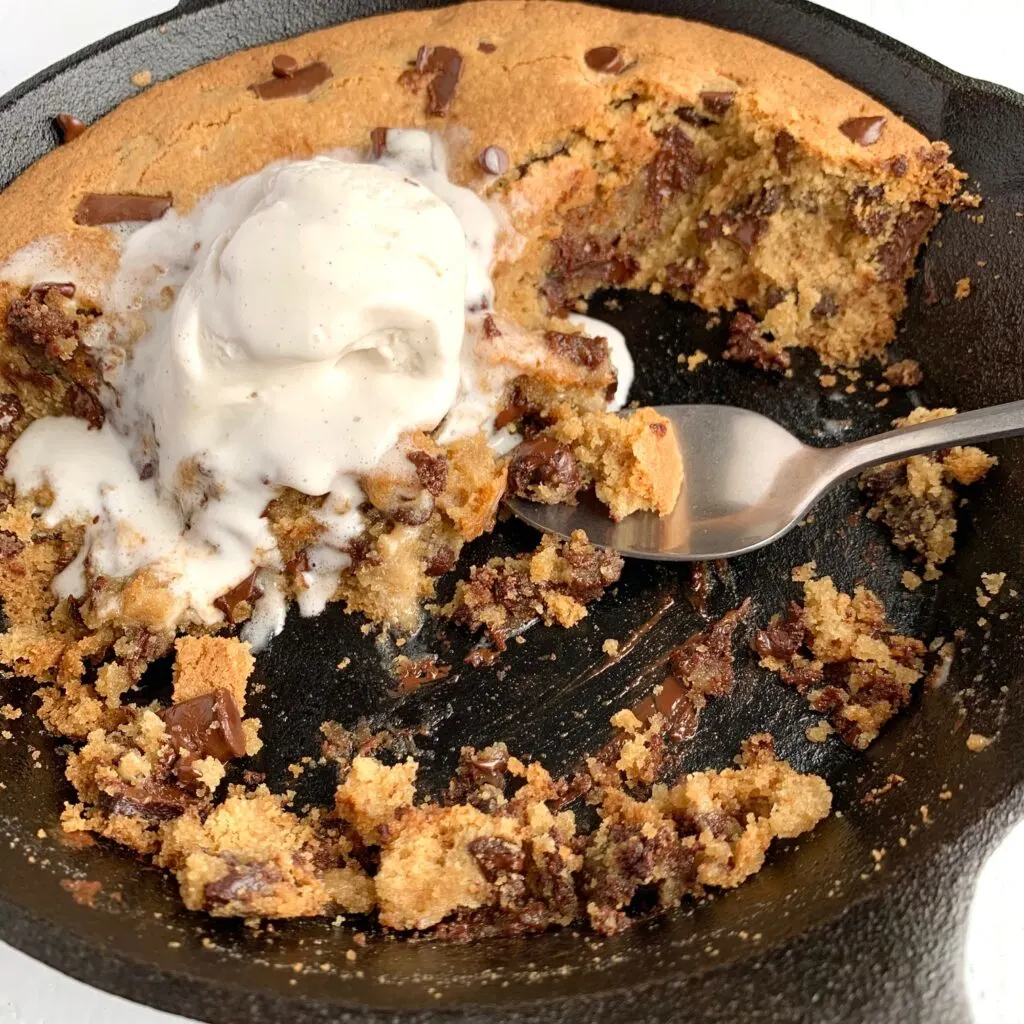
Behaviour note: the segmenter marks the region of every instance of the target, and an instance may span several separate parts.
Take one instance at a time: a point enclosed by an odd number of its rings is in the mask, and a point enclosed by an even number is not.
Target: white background
[[[1024,91],[1024,59],[1020,56],[1024,29],[1024,2],[1015,0],[881,0],[824,0],[823,5],[876,27],[957,70]],[[1024,1019],[1024,969],[1020,966],[1024,945],[1024,890],[1017,875],[1024,860],[1024,824],[1020,825],[991,858],[979,880],[969,927],[966,971],[969,996],[978,1024],[1013,1024]],[[0,94],[39,70],[92,41],[172,6],[169,0],[0,0]],[[185,1019],[147,1009],[86,987],[0,944],[0,1024],[183,1024]]]

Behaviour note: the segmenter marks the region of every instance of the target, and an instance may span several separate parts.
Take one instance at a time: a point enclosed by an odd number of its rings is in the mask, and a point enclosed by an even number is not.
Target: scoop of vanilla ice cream
[[[466,311],[467,247],[463,227],[451,206],[418,181],[390,167],[321,157],[279,166],[225,195],[194,216],[196,260],[168,315],[138,344],[128,371],[133,380],[119,390],[132,399],[138,419],[150,417],[158,450],[161,489],[175,489],[183,462],[196,457],[201,472],[219,482],[269,480],[313,495],[329,492],[338,475],[371,469],[405,430],[436,426],[451,406],[457,390]]]

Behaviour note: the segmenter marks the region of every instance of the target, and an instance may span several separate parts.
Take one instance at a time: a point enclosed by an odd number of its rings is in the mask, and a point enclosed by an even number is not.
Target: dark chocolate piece
[[[846,120],[840,125],[840,131],[856,144],[867,147],[879,142],[887,118],[881,115],[851,118]]]
[[[66,113],[61,113],[56,116],[55,120],[60,133],[62,143],[68,143],[77,138],[86,130],[87,126],[83,121],[73,115]]]
[[[592,48],[584,53],[584,61],[589,68],[596,72],[606,74],[620,74],[626,67],[626,61],[620,49],[615,46],[605,45]]]
[[[275,77],[249,86],[250,90],[260,99],[265,100],[285,99],[307,95],[319,86],[333,77],[333,73],[330,67],[321,60],[297,69],[287,77],[278,77],[275,71]]]
[[[146,222],[160,219],[172,205],[172,195],[107,194],[103,193],[87,193],[80,201],[76,209],[74,217],[75,223],[85,226],[98,226],[108,224],[126,222]]]
[[[160,712],[175,752],[183,749],[195,759],[211,757],[224,761],[245,755],[245,738],[237,705],[231,693],[224,689],[218,689],[214,693],[204,694],[168,707]]]
[[[500,146],[492,145],[485,148],[481,153],[478,159],[481,167],[491,175],[501,175],[508,171],[510,164],[510,160],[506,151]]]

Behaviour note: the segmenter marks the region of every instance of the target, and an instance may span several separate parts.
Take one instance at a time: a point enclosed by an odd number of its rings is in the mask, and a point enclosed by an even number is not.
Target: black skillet
[[[734,561],[711,595],[714,615],[751,593],[763,620],[796,591],[788,570],[812,558],[846,587],[861,578],[884,597],[898,626],[926,638],[966,631],[948,682],[918,699],[865,755],[852,754],[835,737],[815,746],[803,734],[813,719],[802,700],[740,656],[737,694],[708,708],[698,737],[680,753],[679,768],[722,766],[751,731],[770,729],[784,757],[828,777],[841,812],[800,842],[774,850],[764,871],[741,889],[603,942],[568,931],[525,941],[491,941],[469,946],[394,942],[373,937],[351,962],[352,927],[315,921],[257,931],[184,913],[168,878],[110,849],[72,850],[55,841],[57,813],[67,792],[53,745],[30,714],[8,726],[16,737],[0,750],[0,937],[70,975],[139,1001],[211,1022],[379,1020],[685,1020],[956,1021],[968,1018],[962,983],[963,927],[973,881],[984,855],[1024,810],[1024,710],[1016,693],[1024,676],[1019,605],[1009,588],[1024,588],[1024,446],[992,445],[1002,463],[962,513],[956,562],[940,583],[909,593],[898,582],[909,562],[893,551],[880,527],[846,518],[860,506],[853,485],[827,499],[810,523],[770,548]],[[625,330],[639,359],[635,397],[645,402],[715,401],[746,405],[776,418],[814,443],[833,443],[877,431],[915,402],[970,408],[1024,397],[1019,336],[1024,317],[1024,98],[965,78],[860,25],[797,0],[640,0],[616,6],[676,14],[749,33],[807,57],[879,98],[932,138],[946,138],[985,196],[983,224],[960,212],[944,217],[915,286],[897,352],[922,359],[928,374],[920,390],[876,410],[877,392],[828,393],[814,382],[812,358],[800,359],[796,379],[780,381],[717,361],[687,375],[675,364],[676,351],[718,350],[723,338],[698,311],[660,298],[625,294],[618,310],[596,309]],[[277,788],[298,787],[300,800],[327,799],[333,780],[328,770],[309,770],[296,784],[285,766],[316,750],[317,727],[324,718],[433,727],[423,745],[427,784],[438,784],[459,745],[501,739],[561,770],[606,738],[608,714],[644,693],[643,667],[699,626],[680,568],[633,562],[618,585],[572,633],[536,628],[494,667],[468,670],[402,701],[392,698],[380,651],[336,610],[315,621],[296,621],[259,661],[267,754],[257,766]],[[0,186],[55,145],[50,118],[65,109],[91,121],[131,93],[129,74],[148,67],[157,81],[233,50],[406,5],[396,0],[183,0],[178,9],[97,44],[40,75],[0,101]],[[625,637],[669,598],[675,602],[626,660],[595,674],[605,636]],[[100,880],[104,887],[93,909],[77,904],[59,882],[69,877]],[[1008,572],[1002,596],[983,611],[974,598],[981,571]],[[528,530],[510,524],[476,552],[509,551],[533,543]],[[0,703],[32,704],[23,683],[3,681]],[[968,753],[964,740],[971,731],[999,738],[982,754]],[[862,801],[894,771],[907,781],[876,801]],[[975,284],[968,302],[952,301],[953,283],[968,274]],[[445,659],[459,666],[467,643],[453,638]],[[429,651],[444,642],[428,634],[417,645]],[[354,664],[342,675],[334,667],[346,652]],[[926,303],[925,275],[940,301]],[[871,851],[886,850],[878,871]]]

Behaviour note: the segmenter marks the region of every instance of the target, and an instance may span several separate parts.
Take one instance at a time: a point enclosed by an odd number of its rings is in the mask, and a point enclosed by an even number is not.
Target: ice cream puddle
[[[71,518],[85,522],[85,539],[76,558],[53,583],[58,596],[83,597],[89,577],[123,578],[144,569],[166,583],[174,598],[167,610],[169,625],[185,614],[211,626],[224,618],[214,601],[256,571],[263,593],[244,632],[259,646],[283,627],[285,602],[273,582],[282,560],[262,512],[283,487],[324,498],[317,515],[324,529],[308,553],[299,611],[308,616],[320,613],[352,559],[345,549],[364,528],[358,479],[390,457],[404,432],[435,431],[442,444],[482,429],[500,451],[518,439],[493,427],[504,379],[477,365],[472,349],[494,295],[489,274],[498,228],[494,212],[477,194],[448,180],[442,144],[424,131],[389,130],[385,156],[369,163],[348,152],[277,164],[209,194],[185,217],[174,212],[127,235],[106,308],[113,322],[144,324],[135,344],[100,352],[107,369],[106,422],[98,431],[79,418],[51,417],[34,421],[9,451],[6,472],[22,495],[46,486],[54,497],[42,515],[47,526]],[[599,322],[577,318],[586,331],[607,337],[620,380],[613,407],[624,404],[633,368],[622,335]]]

